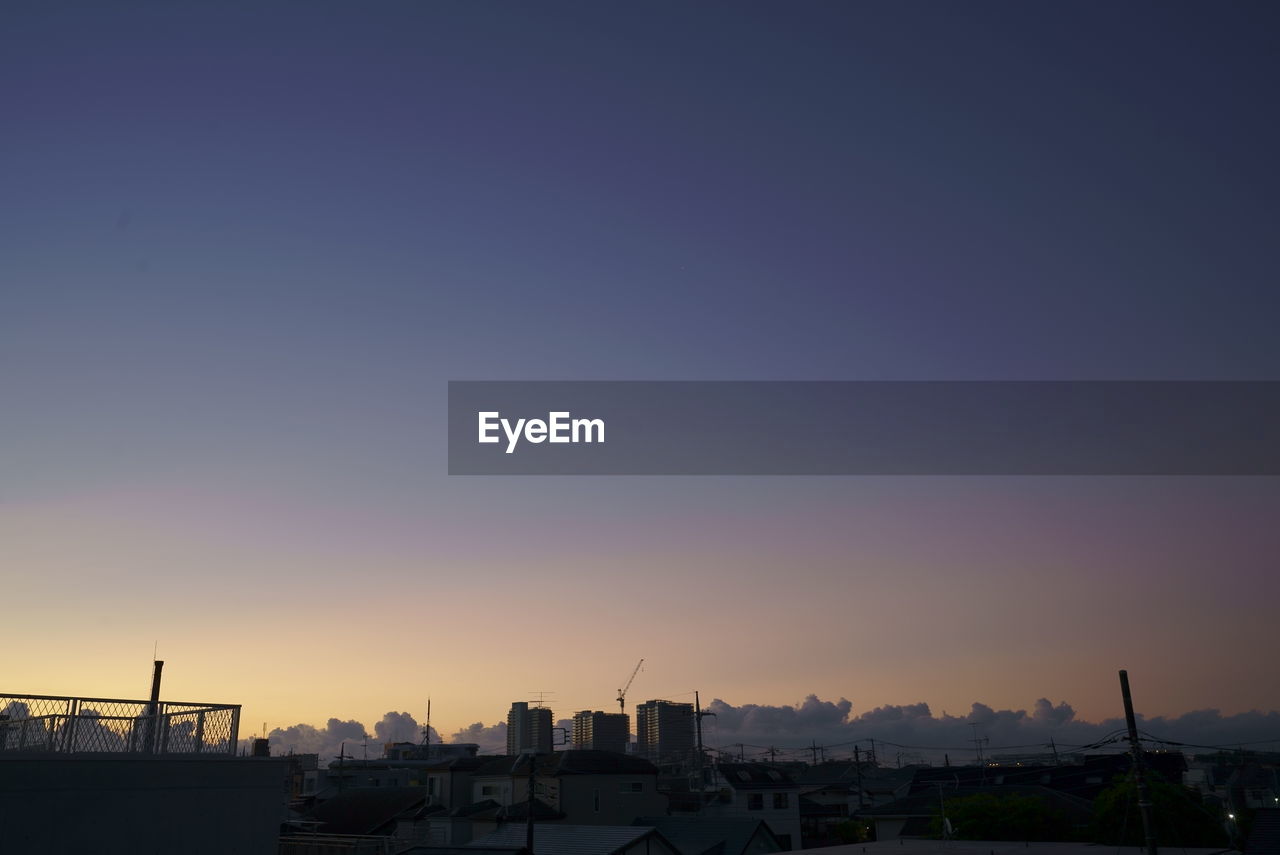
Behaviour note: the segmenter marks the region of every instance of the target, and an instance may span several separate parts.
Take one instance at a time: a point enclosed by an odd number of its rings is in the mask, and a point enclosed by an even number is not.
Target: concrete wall
[[[280,822],[285,818],[289,768],[287,758],[243,758],[224,756],[162,756],[95,754],[17,754],[0,752],[0,852],[27,855],[168,855],[179,852],[189,855],[276,855]]]

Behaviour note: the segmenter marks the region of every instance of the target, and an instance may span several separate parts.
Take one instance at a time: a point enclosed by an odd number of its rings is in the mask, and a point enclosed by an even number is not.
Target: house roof
[[[537,756],[536,774],[540,776],[597,775],[617,774],[622,775],[657,775],[657,767],[643,758],[607,751],[576,749]],[[474,771],[474,777],[517,777],[529,775],[528,755],[511,755],[490,759]]]
[[[465,817],[474,816],[490,812],[496,814],[502,807],[498,802],[492,799],[485,799],[480,801],[458,807],[451,811],[450,815],[456,817]]]
[[[664,837],[673,844],[681,855],[744,855],[753,839],[759,834],[775,847],[772,851],[782,851],[782,846],[767,825],[762,820],[716,818],[710,817],[642,817],[635,820],[633,825],[657,828]],[[750,852],[770,851],[754,849]]]
[[[491,756],[457,756],[455,757],[424,761],[420,768],[430,771],[444,771],[463,772],[476,770],[495,758]]]
[[[760,763],[721,763],[717,768],[721,777],[726,784],[736,790],[757,789],[795,789],[798,785],[785,771],[769,765]]]
[[[402,818],[421,819],[431,816],[447,814],[449,810],[439,803],[432,803],[426,804],[407,814],[402,815]]]
[[[390,824],[402,813],[418,808],[425,803],[427,796],[425,789],[418,787],[376,787],[347,790],[331,799],[316,805],[310,817],[321,824],[321,831],[326,834],[373,834]]]
[[[570,750],[551,755],[556,761],[554,775],[589,774],[657,775],[657,766],[642,758],[613,752],[596,750]]]
[[[662,855],[667,852],[679,855],[679,851],[655,828],[642,826],[616,826],[566,825],[557,823],[534,825],[534,852],[552,852],[558,855],[617,855],[640,841],[649,841],[651,855]],[[468,848],[501,847],[525,844],[527,829],[523,825],[513,824],[504,826],[472,842]]]
[[[821,763],[808,767],[796,779],[802,784],[824,786],[829,788],[835,786],[851,786],[855,784],[858,778],[858,770],[856,764],[849,762],[833,762]],[[864,764],[864,779],[872,770],[869,764]]]

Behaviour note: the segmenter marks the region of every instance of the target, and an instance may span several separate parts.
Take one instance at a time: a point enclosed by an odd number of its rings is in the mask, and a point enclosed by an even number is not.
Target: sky
[[[714,699],[733,708],[849,704],[846,724],[878,709],[927,704],[931,717],[1069,704],[1079,719],[1100,724],[1121,714],[1116,670],[1128,668],[1138,709],[1151,717],[1280,710],[1272,627],[1280,580],[1280,484],[1272,477],[451,477],[446,474],[445,391],[448,380],[1280,380],[1276,288],[1280,187],[1275,4],[759,3],[319,3],[288,4],[17,3],[0,33],[0,565],[5,693],[144,697],[154,654],[166,661],[165,697],[243,704],[245,732],[410,714],[445,736],[503,721],[510,701],[543,698],[559,715],[614,707],[617,691],[642,657],[628,701]]]

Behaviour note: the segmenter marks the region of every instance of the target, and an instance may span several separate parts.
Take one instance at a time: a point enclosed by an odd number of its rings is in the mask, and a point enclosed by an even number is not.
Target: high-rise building
[[[694,708],[692,704],[671,702],[664,700],[651,700],[637,706],[636,713],[638,754],[656,763],[688,760],[692,755],[694,750]]]
[[[529,752],[546,754],[552,752],[552,712],[549,708],[538,706],[532,707],[526,702],[513,702],[507,718],[507,754],[512,755]]]
[[[575,714],[573,722],[572,745],[577,749],[600,750],[625,753],[630,734],[630,719],[626,714],[597,711],[582,711]]]

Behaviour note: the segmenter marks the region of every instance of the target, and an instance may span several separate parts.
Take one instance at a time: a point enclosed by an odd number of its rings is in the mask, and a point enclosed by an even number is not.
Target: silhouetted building
[[[0,694],[0,852],[51,855],[135,855],[142,852],[181,852],[185,855],[277,855],[280,824],[287,819],[294,760],[264,754],[261,743],[255,756],[238,756],[239,705]]]
[[[694,709],[692,704],[671,702],[664,700],[650,700],[636,707],[638,754],[655,763],[684,761],[692,755],[694,747]]]
[[[508,714],[507,747],[507,755],[515,755],[526,752],[545,753],[552,753],[552,710],[544,707],[530,707],[527,702],[514,702]]]
[[[622,713],[607,713],[600,711],[582,711],[575,714],[573,721],[572,744],[575,749],[598,750],[625,753],[630,735],[629,716]]]
[[[536,800],[568,823],[594,825],[631,824],[638,816],[663,815],[668,812],[668,798],[657,790],[657,767],[643,759],[614,752],[586,750],[568,750],[531,758],[527,755],[494,758],[472,774],[472,803],[477,805],[489,799],[496,807],[505,808],[496,818],[514,819],[527,809],[532,758]]]
[[[395,742],[384,744],[383,758],[389,760],[410,760],[437,761],[460,757],[475,757],[478,753],[479,745],[475,743],[427,743]]]

